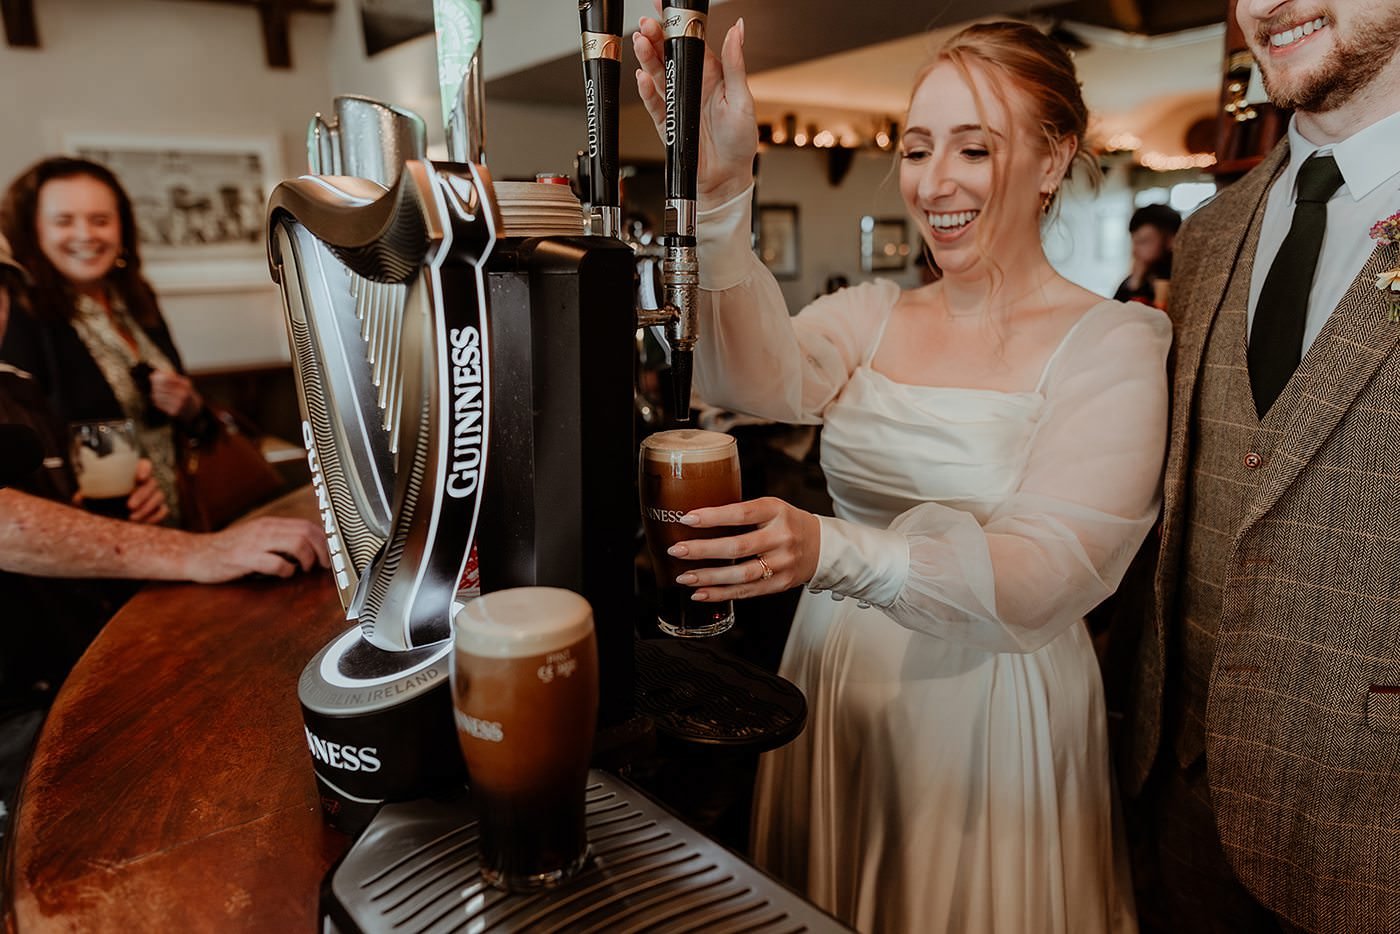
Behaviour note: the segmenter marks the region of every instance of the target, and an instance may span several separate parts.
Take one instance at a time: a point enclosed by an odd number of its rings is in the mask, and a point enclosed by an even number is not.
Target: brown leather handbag
[[[179,450],[178,489],[183,526],[188,530],[205,532],[219,530],[282,491],[282,478],[265,458],[253,434],[233,412],[217,406],[207,405],[213,428],[197,434],[177,434]]]

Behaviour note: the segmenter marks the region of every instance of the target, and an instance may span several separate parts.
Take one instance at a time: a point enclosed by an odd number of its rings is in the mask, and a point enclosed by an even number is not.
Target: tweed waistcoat
[[[1198,411],[1212,413],[1197,424],[1188,482],[1182,588],[1180,592],[1181,625],[1174,628],[1171,650],[1181,669],[1167,700],[1175,753],[1182,768],[1191,764],[1204,753],[1208,690],[1221,611],[1225,569],[1231,566],[1232,555],[1248,502],[1257,490],[1263,467],[1274,455],[1286,417],[1285,406],[1296,394],[1284,392],[1261,421],[1256,415],[1247,363],[1247,305],[1253,260],[1238,264],[1207,339],[1198,385]],[[1258,219],[1248,235],[1246,256],[1252,257],[1259,233]]]

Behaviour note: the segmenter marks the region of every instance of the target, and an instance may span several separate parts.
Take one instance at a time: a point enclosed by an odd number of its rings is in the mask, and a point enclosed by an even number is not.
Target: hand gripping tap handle
[[[673,410],[677,421],[689,421],[693,351],[698,334],[698,266],[696,254],[696,208],[701,98],[708,0],[672,0],[662,11],[664,69],[666,78],[665,99],[666,182],[667,188],[662,274],[667,306],[675,311],[667,327],[672,363]]]
[[[601,225],[594,233],[616,237],[621,237],[621,219],[619,173],[619,92],[621,76],[620,56],[622,36],[623,0],[579,0],[579,10],[587,119],[587,177],[590,190],[584,193]]]

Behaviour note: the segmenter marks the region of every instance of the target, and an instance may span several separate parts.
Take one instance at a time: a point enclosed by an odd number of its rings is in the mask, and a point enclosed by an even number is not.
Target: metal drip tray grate
[[[588,792],[587,823],[593,859],[577,877],[558,889],[527,895],[508,895],[484,885],[477,866],[476,823],[466,798],[451,802],[421,801],[386,806],[322,886],[324,931],[407,934],[446,934],[450,932],[669,932],[784,934],[849,930],[723,848],[702,836],[621,779],[594,771]]]

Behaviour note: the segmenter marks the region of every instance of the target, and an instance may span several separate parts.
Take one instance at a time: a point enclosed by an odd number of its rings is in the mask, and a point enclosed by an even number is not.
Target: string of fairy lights
[[[822,126],[814,122],[802,122],[795,113],[788,113],[779,120],[761,122],[759,126],[760,142],[766,145],[798,148],[854,150],[868,148],[890,153],[898,146],[900,128],[898,122],[885,116],[871,121],[864,131],[851,127],[850,121],[834,126]],[[1161,172],[1209,168],[1217,163],[1215,153],[1202,152],[1171,154],[1153,150],[1144,150],[1142,140],[1131,132],[1115,132],[1100,143],[1103,153],[1128,152],[1140,164],[1148,169]]]

